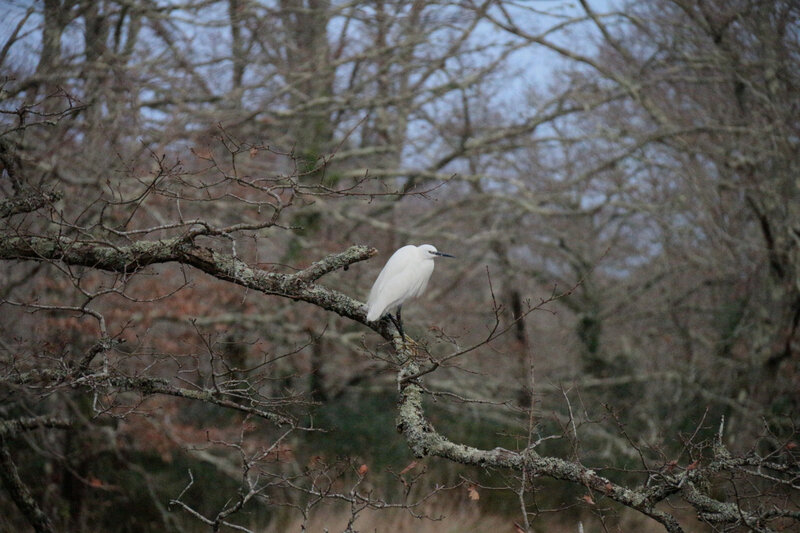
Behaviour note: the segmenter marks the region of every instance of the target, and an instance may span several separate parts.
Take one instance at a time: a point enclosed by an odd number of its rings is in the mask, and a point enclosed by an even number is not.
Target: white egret
[[[424,244],[419,246],[407,245],[400,248],[391,256],[383,268],[372,287],[367,302],[367,321],[375,321],[381,319],[386,313],[397,328],[401,338],[405,338],[402,327],[401,312],[402,304],[408,299],[420,296],[425,290],[434,268],[434,260],[435,256],[450,257],[454,256],[440,252],[433,246],[429,244]],[[390,312],[396,307],[396,319]]]

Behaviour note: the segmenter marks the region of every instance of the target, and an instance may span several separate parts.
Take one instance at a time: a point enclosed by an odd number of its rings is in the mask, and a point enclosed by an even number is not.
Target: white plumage
[[[380,320],[386,313],[396,308],[398,317],[395,323],[402,336],[402,328],[400,320],[400,309],[403,303],[408,299],[420,296],[425,290],[434,268],[434,260],[435,256],[454,257],[448,254],[438,252],[434,245],[424,244],[419,246],[409,245],[399,248],[389,259],[373,285],[367,303],[368,312],[366,317],[368,321]]]

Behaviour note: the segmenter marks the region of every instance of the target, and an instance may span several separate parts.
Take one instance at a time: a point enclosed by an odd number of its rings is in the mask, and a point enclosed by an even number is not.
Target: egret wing
[[[409,266],[413,264],[416,254],[416,246],[408,245],[397,250],[386,263],[372,287],[367,302],[368,311],[367,320],[374,321],[381,317],[387,310],[396,305],[398,300],[402,300],[402,283],[405,275],[410,271]]]

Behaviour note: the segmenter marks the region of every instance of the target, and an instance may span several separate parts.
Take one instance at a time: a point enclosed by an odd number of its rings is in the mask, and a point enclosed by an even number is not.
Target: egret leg
[[[405,337],[403,329],[402,324],[401,312],[402,306],[398,306],[396,313],[397,323],[398,330],[400,334],[403,341],[405,341]]]
[[[403,331],[401,315],[401,306],[398,306],[396,314],[396,318],[390,314],[389,315],[390,320],[391,320],[397,329],[400,334],[403,341],[405,340],[404,331]]]

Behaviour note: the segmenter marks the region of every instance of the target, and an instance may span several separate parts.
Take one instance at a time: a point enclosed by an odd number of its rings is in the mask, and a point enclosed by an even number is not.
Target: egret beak
[[[455,256],[445,253],[436,251],[438,252],[430,252],[433,254],[439,256],[445,257],[454,258]]]

